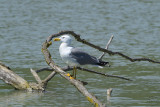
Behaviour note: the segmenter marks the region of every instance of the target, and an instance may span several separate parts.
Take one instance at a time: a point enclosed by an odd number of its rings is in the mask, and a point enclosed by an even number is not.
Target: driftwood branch
[[[32,74],[38,83],[39,87],[42,91],[45,91],[46,88],[48,83],[56,74],[57,73],[53,70],[51,70],[52,72],[43,80],[41,80],[37,73],[38,72],[32,69],[30,69]],[[47,68],[42,69],[44,70]]]
[[[148,58],[132,58],[122,53],[118,52],[113,52],[109,50],[102,48],[93,44],[89,42],[84,39],[82,39],[81,40],[80,35],[77,34],[72,31],[62,31],[56,34],[51,35],[47,38],[47,42],[51,41],[52,39],[52,38],[63,35],[64,34],[70,34],[71,35],[78,41],[89,46],[98,50],[102,52],[108,53],[110,55],[118,55],[126,59],[132,61],[130,62],[141,61],[146,61],[154,63],[156,63],[160,64],[160,61],[156,61]]]
[[[72,84],[85,96],[86,96],[86,97],[88,100],[89,101],[97,107],[104,107],[104,106],[95,96],[88,92],[88,90],[84,87],[82,82],[78,80],[74,79],[71,79],[68,75],[67,77],[67,73],[59,67],[56,65],[55,64],[53,60],[51,59],[51,55],[49,51],[48,52],[48,47],[52,44],[51,40],[53,39],[51,38],[58,36],[59,34],[57,35],[49,36],[45,42],[43,43],[42,47],[42,51],[43,53],[47,64],[58,73]]]
[[[24,79],[14,72],[8,67],[1,63],[0,64],[0,79],[4,81],[5,83],[10,85],[14,87],[15,89],[22,90],[32,91],[35,90],[43,90],[43,89],[39,84],[32,82],[33,83],[28,82]]]
[[[32,69],[30,69],[30,70],[32,74],[35,78],[36,80],[39,84],[43,82],[42,81],[36,72]]]
[[[44,71],[53,71],[53,69],[46,67],[47,68],[42,68],[38,70],[35,71],[38,73]]]
[[[52,72],[49,76],[48,74],[48,78],[47,76],[43,81],[46,85],[48,82],[49,81],[57,74],[56,72],[52,70]]]
[[[125,80],[132,81],[131,79],[124,77],[115,75],[111,75],[106,73],[103,73],[92,70],[80,67],[77,67],[78,70],[79,68],[79,70],[88,72],[97,74],[107,77],[111,77]],[[53,69],[49,68],[43,68],[35,71],[38,73],[44,71],[53,71]],[[68,67],[64,67],[61,69],[65,71],[65,72],[73,70],[73,67],[72,67],[66,66]]]
[[[47,76],[49,77],[46,77],[43,81],[44,83],[48,83],[46,82],[50,81],[57,73],[54,71],[55,70],[47,67],[45,68],[44,68],[34,71],[37,73],[38,73],[42,71],[52,71],[52,73]],[[65,67],[63,70],[66,69]]]
[[[93,70],[90,70],[85,68],[77,67],[77,69],[84,71],[85,71],[97,74],[103,75],[103,76],[117,78],[122,79],[130,81],[133,81],[131,79],[119,76],[115,75],[110,75],[105,73],[97,72]]]
[[[30,86],[28,82],[18,75],[9,69],[10,68],[4,65],[5,64],[0,63],[0,79],[4,81],[6,83],[14,87],[14,88],[22,90],[25,89],[29,90]]]
[[[38,83],[32,82],[28,82],[17,74],[10,69],[10,68],[5,65],[1,63],[0,64],[0,79],[4,81],[5,83],[10,85],[14,87],[15,89],[22,90],[32,91],[35,90],[41,91],[41,92],[45,90],[47,84],[44,84],[46,83],[42,81],[36,72],[32,69],[31,68],[31,73],[32,73],[37,82]]]
[[[112,35],[107,44],[105,48],[107,51],[108,49],[110,44],[114,36]],[[105,54],[105,52],[103,52],[101,56],[100,55],[99,60],[103,60],[102,59]]]

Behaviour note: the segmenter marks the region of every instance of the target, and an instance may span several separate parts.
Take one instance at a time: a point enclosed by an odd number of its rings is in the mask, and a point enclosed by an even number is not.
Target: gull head
[[[63,35],[59,38],[55,38],[54,41],[63,41],[61,42],[66,43],[70,44],[71,42],[71,37],[68,35]]]

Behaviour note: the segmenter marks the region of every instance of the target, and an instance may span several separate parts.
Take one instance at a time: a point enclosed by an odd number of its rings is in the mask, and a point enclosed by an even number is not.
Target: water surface
[[[114,39],[110,45],[109,49],[113,51],[118,51],[135,58],[146,57],[160,61],[160,42],[160,0],[154,0],[103,0],[99,1],[95,0],[76,0],[72,1],[58,0],[49,0],[45,1],[37,0],[36,1],[30,0],[0,0],[0,61],[9,66],[15,72],[29,81],[35,81],[29,70],[30,68],[39,69],[47,66],[44,60],[44,56],[41,52],[41,45],[49,35],[56,33],[62,30],[72,30],[81,35],[81,37],[99,46],[104,47],[112,34],[114,35]],[[112,67],[100,69],[88,66],[87,68],[93,69],[105,73],[127,77],[133,80],[131,82],[123,80],[105,77],[81,71],[78,71],[78,78],[89,83],[86,87],[89,91],[97,96],[99,100],[106,104],[108,106],[137,106],[141,107],[148,106],[160,106],[160,65],[147,62],[131,62],[119,56],[110,56],[106,54],[103,59],[111,62]],[[0,81],[0,106],[3,107],[7,106],[12,107],[20,107],[24,106],[31,107],[37,107],[41,106],[50,107],[88,107],[93,106],[67,81],[58,75],[50,81],[46,93],[26,93],[19,91],[15,91],[12,87],[7,85],[2,81]],[[65,65],[59,56],[58,49],[59,43],[55,43],[49,48],[55,62],[61,66],[65,66]],[[98,58],[102,53],[98,51],[75,41],[73,41],[74,46],[82,48]],[[106,90],[109,88],[113,88],[112,96],[109,101],[107,99]],[[48,75],[48,71],[38,74],[43,78]]]

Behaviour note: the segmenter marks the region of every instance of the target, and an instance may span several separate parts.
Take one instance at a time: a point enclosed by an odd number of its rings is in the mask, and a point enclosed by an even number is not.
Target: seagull
[[[77,79],[76,78],[76,67],[80,66],[81,65],[93,65],[97,66],[101,68],[104,68],[101,66],[104,66],[108,64],[109,62],[102,61],[93,56],[92,56],[87,53],[83,51],[78,48],[72,47],[71,44],[71,38],[68,34],[64,34],[66,35],[63,35],[59,38],[55,38],[54,41],[60,41],[62,42],[59,48],[59,52],[62,59],[68,66],[73,66],[73,72],[72,76],[68,75],[69,76],[71,77],[74,76],[73,78]]]

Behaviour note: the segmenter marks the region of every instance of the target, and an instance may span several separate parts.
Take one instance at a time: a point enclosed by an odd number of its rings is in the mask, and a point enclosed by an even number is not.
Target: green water
[[[160,41],[160,0],[74,0],[70,1],[60,0],[48,0],[44,1],[40,0],[32,1],[34,0],[0,0],[0,61],[9,66],[14,71],[29,81],[35,81],[29,70],[30,68],[39,69],[47,66],[47,65],[41,52],[41,45],[49,35],[56,33],[62,30],[72,30],[81,35],[81,37],[99,46],[104,47],[112,34],[114,35],[114,39],[110,45],[109,49],[113,51],[119,51],[134,58],[145,57],[160,61]],[[110,56],[106,54],[103,59],[110,62],[112,66],[108,68],[99,69],[99,68],[87,66],[87,68],[101,72],[116,75],[127,77],[133,80],[131,82],[123,80],[105,77],[98,75],[80,71],[78,71],[78,78],[89,83],[86,87],[90,92],[95,94],[101,102],[105,103],[108,107],[123,106],[121,107],[132,106],[142,107],[149,106],[160,106],[160,65],[147,62],[131,62],[119,56]],[[89,107],[93,106],[67,81],[58,75],[49,82],[46,93],[26,93],[19,91],[15,91],[12,87],[7,85],[2,81],[0,79],[0,107],[68,107]],[[49,49],[55,62],[61,66],[65,66],[64,62],[59,58],[58,47],[60,43],[55,42]],[[102,53],[98,51],[75,41],[73,41],[74,46],[81,47],[92,55],[99,57]],[[109,88],[113,88],[113,92],[111,98],[107,100],[106,90]],[[44,79],[48,74],[48,72],[44,72],[39,74]]]

